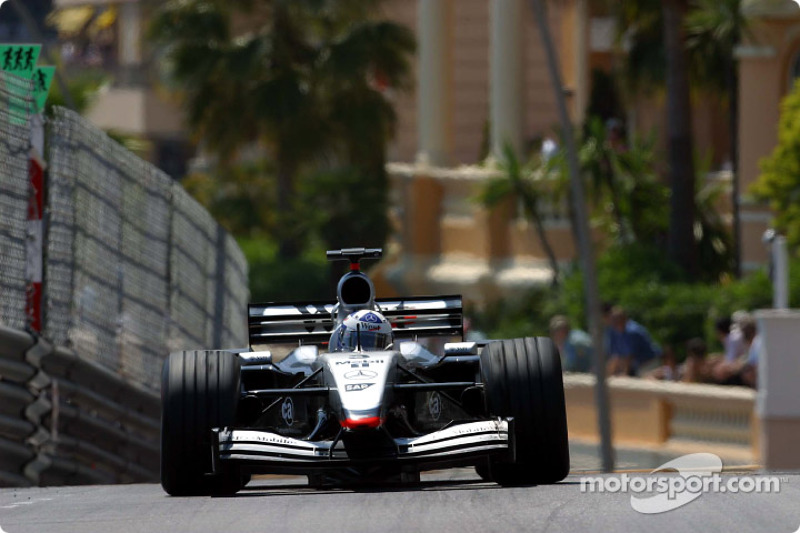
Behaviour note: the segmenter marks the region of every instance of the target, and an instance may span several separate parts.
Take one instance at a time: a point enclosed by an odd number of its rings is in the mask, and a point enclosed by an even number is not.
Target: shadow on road
[[[501,490],[505,488],[492,482],[480,480],[436,480],[432,481],[423,481],[417,484],[363,484],[319,488],[297,483],[278,484],[262,484],[258,482],[247,486],[234,496],[219,496],[227,498],[268,497],[274,496],[301,495],[306,496],[314,494],[318,495],[368,493],[414,492],[431,491],[437,492],[448,491]],[[579,485],[579,481],[563,481],[558,485]],[[535,485],[529,485],[525,487],[535,487]]]

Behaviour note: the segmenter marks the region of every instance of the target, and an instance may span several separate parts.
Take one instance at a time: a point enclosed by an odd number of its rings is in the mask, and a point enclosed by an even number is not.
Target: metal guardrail
[[[53,346],[43,338],[0,326],[0,486],[50,485],[152,481],[158,478],[160,400],[155,392],[127,381],[117,374],[69,350]]]
[[[25,352],[34,345],[33,338],[26,333],[0,326],[0,486],[26,486],[33,483],[23,475],[24,467],[35,455],[26,442],[28,438],[36,433],[36,425],[25,417],[29,406],[34,403],[35,397],[27,387],[27,382],[37,374],[36,369],[25,361]]]

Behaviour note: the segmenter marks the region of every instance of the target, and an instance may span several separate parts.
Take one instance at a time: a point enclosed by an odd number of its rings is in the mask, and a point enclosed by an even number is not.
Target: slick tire
[[[478,472],[481,477],[487,476],[502,485],[549,484],[563,480],[568,474],[570,465],[562,371],[559,353],[550,338],[537,337],[498,341],[488,344],[480,355],[480,367],[486,395],[487,409],[491,416],[514,417],[515,462],[490,461],[487,468],[482,465]]]
[[[170,354],[164,365],[162,375],[161,461],[161,485],[168,494],[175,496],[234,494],[244,486],[246,478],[233,468],[212,475],[211,429],[233,425],[235,418],[240,392],[240,360],[237,355],[219,351],[185,351]]]

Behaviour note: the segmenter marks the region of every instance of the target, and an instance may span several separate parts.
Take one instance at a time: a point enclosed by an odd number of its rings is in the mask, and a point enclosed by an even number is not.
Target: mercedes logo
[[[344,374],[344,378],[350,380],[357,380],[355,381],[368,380],[377,377],[377,373],[369,370],[354,370]]]

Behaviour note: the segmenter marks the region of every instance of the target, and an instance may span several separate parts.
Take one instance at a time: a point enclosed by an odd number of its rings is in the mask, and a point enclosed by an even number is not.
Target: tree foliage
[[[731,89],[726,73],[736,62],[734,53],[743,36],[749,33],[748,21],[741,11],[741,0],[690,0],[683,24],[685,32],[685,47],[688,52],[689,66],[692,84],[725,94]],[[629,92],[650,91],[664,87],[667,66],[664,43],[663,4],[662,0],[637,0],[614,3],[613,10],[618,26],[618,43],[626,52],[620,73],[626,88]]]
[[[796,81],[792,90],[784,99],[781,105],[781,113],[778,128],[778,143],[771,155],[761,161],[761,174],[750,190],[761,200],[767,201],[775,214],[774,224],[777,229],[785,233],[789,244],[795,251],[800,249],[800,81]]]
[[[272,0],[264,3],[250,0],[170,0],[158,8],[149,32],[166,57],[172,78],[180,89],[190,122],[206,149],[220,156],[223,162],[233,160],[242,149],[255,146],[265,148],[273,167],[273,232],[279,237],[281,256],[296,256],[303,245],[306,209],[299,200],[299,176],[318,176],[316,169],[342,167],[358,169],[355,174],[365,179],[359,186],[376,188],[386,195],[386,180],[383,169],[385,146],[394,129],[395,115],[382,90],[386,86],[402,88],[408,86],[410,57],[415,45],[413,35],[407,28],[371,16],[380,2],[374,0]]]
[[[503,146],[503,158],[499,164],[500,176],[488,180],[478,193],[477,200],[488,208],[495,208],[502,202],[509,199],[519,201],[527,218],[533,222],[536,233],[541,245],[545,252],[553,275],[553,283],[557,284],[559,276],[558,262],[551,244],[548,238],[540,208],[540,202],[554,201],[554,187],[558,185],[552,180],[541,157],[535,156],[526,164],[521,163],[510,143]]]
[[[609,246],[637,245],[660,251],[662,262],[672,265],[664,253],[669,221],[669,189],[660,178],[658,171],[658,157],[654,133],[646,137],[632,136],[628,143],[596,117],[589,117],[577,141],[580,169],[585,180],[591,203],[591,223],[610,238]],[[557,271],[556,257],[548,240],[541,211],[544,204],[567,205],[569,217],[573,217],[567,166],[564,151],[558,151],[548,160],[535,153],[524,166],[511,154],[506,154],[501,176],[487,181],[477,196],[478,201],[491,208],[510,197],[518,201],[533,224],[553,269]],[[697,280],[716,281],[731,269],[732,245],[729,233],[716,208],[724,191],[720,185],[712,183],[698,183],[692,199],[697,216],[693,230],[693,246],[697,248],[701,274],[697,276]]]
[[[692,168],[691,123],[691,109],[686,71],[692,85],[729,98],[730,158],[735,161],[738,123],[736,112],[737,68],[734,50],[748,30],[747,22],[740,9],[741,0],[634,0],[615,4],[614,9],[619,26],[619,40],[626,50],[623,72],[624,86],[629,93],[667,87],[669,165],[668,169],[672,193],[669,244],[671,255],[691,271],[702,274],[703,254],[708,250],[694,250],[691,246],[691,228],[710,223],[705,212],[692,211],[691,193],[697,190]],[[736,270],[736,254],[733,250],[731,268]]]

